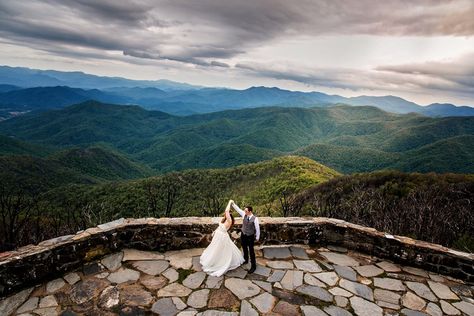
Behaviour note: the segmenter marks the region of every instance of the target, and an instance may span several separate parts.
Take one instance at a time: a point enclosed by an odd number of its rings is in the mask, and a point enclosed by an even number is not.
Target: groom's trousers
[[[255,235],[246,235],[242,233],[241,234],[241,242],[243,250],[243,256],[245,261],[249,261],[249,254],[250,256],[251,268],[256,268],[256,261],[254,249]]]

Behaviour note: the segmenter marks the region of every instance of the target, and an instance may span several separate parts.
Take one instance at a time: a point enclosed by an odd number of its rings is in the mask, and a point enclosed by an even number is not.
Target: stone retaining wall
[[[212,232],[217,226],[219,218],[207,218],[187,217],[185,218],[169,218],[121,219],[79,232],[75,235],[64,236],[42,242],[37,245],[29,245],[12,252],[0,253],[0,297],[5,297],[22,289],[62,275],[81,266],[87,262],[124,248],[163,251],[203,247],[209,244]],[[474,255],[457,251],[438,245],[415,240],[405,237],[388,235],[373,229],[330,218],[269,218],[261,217],[261,244],[305,244],[336,245],[400,263],[451,276],[474,284]],[[238,219],[230,234],[236,239],[242,222]]]

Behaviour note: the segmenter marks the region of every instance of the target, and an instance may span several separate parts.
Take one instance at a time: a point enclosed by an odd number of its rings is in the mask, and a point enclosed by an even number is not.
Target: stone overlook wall
[[[187,217],[185,218],[163,218],[121,219],[79,232],[75,235],[64,236],[42,242],[37,245],[29,245],[12,252],[0,253],[0,298],[19,291],[24,288],[57,277],[86,263],[123,248],[133,248],[143,250],[153,250],[162,252],[170,250],[186,249],[207,246],[210,241],[212,232],[217,226],[219,218],[207,218]],[[337,245],[381,258],[454,277],[474,284],[474,255],[453,250],[442,246],[415,240],[405,237],[388,235],[373,229],[330,218],[269,218],[261,217],[261,244],[304,244]],[[238,219],[230,234],[236,239],[242,222]]]

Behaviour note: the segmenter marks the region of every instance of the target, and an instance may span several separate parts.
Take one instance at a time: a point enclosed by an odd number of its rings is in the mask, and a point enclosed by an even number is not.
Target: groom
[[[254,242],[259,240],[260,235],[260,231],[259,222],[257,217],[253,215],[251,206],[247,206],[244,210],[240,209],[238,205],[236,205],[234,201],[231,201],[231,205],[243,218],[241,238],[241,242],[244,254],[244,264],[248,263],[250,253],[250,257],[251,267],[248,273],[253,273],[256,268],[256,262],[254,248]]]

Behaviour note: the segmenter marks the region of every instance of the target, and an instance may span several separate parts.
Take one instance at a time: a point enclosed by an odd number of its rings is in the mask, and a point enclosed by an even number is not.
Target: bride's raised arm
[[[226,214],[230,212],[232,201],[233,200],[229,200],[229,201],[225,209],[225,212]]]
[[[224,215],[226,219],[226,224],[225,224],[227,229],[229,228],[232,222],[232,220],[230,212],[232,200],[230,200],[225,210],[225,214]]]

